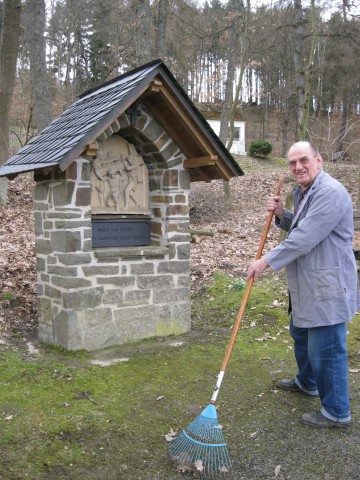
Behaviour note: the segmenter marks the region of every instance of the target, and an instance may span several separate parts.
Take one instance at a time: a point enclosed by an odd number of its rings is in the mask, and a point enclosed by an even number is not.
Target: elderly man
[[[360,307],[360,299],[355,259],[352,249],[353,231],[353,208],[351,198],[343,185],[322,170],[323,160],[317,149],[308,142],[297,142],[288,151],[288,166],[298,185],[294,193],[294,212],[287,210],[279,196],[268,200],[268,209],[274,211],[276,225],[289,233],[287,239],[262,258],[251,263],[248,269],[248,279],[254,276],[255,281],[268,266],[277,272],[286,267],[289,295],[290,333],[294,341],[294,349],[298,370],[294,379],[285,379],[278,382],[278,387],[289,391],[302,393],[314,397],[319,395],[321,402],[321,411],[303,414],[301,422],[319,428],[350,426],[351,418],[348,385],[348,363],[346,341],[347,323]]]

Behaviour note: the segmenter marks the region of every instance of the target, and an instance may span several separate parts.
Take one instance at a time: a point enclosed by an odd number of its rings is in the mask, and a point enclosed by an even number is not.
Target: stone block
[[[54,323],[54,342],[70,350],[78,350],[82,349],[90,351],[97,350],[117,343],[111,341],[116,335],[112,318],[112,313],[110,308],[98,308],[87,310],[87,309],[75,312],[62,310],[56,317]]]
[[[188,170],[180,170],[179,175],[179,186],[181,189],[182,190],[186,191],[190,191],[191,186],[190,181],[190,174]]]
[[[146,305],[140,306],[125,307],[114,311],[114,321],[116,330],[118,333],[119,339],[121,343],[152,337],[156,335],[156,329],[158,321],[156,314],[156,308],[152,305]]]
[[[91,199],[91,191],[90,186],[86,187],[80,187],[80,186],[76,189],[76,193],[75,206],[86,206],[90,205]]]
[[[179,275],[178,277],[176,286],[182,288],[180,287],[185,287],[190,288],[191,286],[191,282],[190,275]]]
[[[123,303],[124,298],[124,294],[123,290],[119,289],[116,289],[106,290],[103,295],[103,303],[106,304],[112,304],[118,306],[122,305]]]
[[[91,252],[93,251],[92,244],[92,239],[90,238],[88,239],[84,239],[83,244],[83,248],[81,249],[85,252]]]
[[[173,232],[178,233],[189,233],[189,221],[185,220],[186,221],[180,221],[168,223],[167,228],[169,233]]]
[[[91,166],[90,162],[83,162],[81,168],[81,175],[80,177],[82,182],[90,182],[91,176]]]
[[[185,157],[181,155],[174,157],[167,162],[168,168],[171,169],[177,167],[182,164]]]
[[[83,215],[81,211],[72,212],[66,211],[68,212],[60,211],[57,211],[53,212],[47,212],[47,215],[46,215],[48,219],[57,219],[55,220],[64,219],[69,219],[67,220],[74,219],[81,219]]]
[[[125,288],[130,287],[135,285],[135,277],[133,276],[119,277],[121,276],[116,276],[112,277],[98,277],[97,280],[98,285],[110,285],[115,286],[121,288]]]
[[[170,306],[166,305],[162,305],[160,308],[159,317],[159,321],[157,327],[156,336],[172,335],[179,335],[190,331],[191,327],[191,315],[190,302],[186,302]]]
[[[61,219],[55,221],[55,229],[58,230],[71,230],[78,229],[83,228],[81,229],[87,228],[91,229],[91,224],[90,220],[84,219]]]
[[[81,233],[77,231],[56,231],[51,233],[51,242],[54,251],[59,252],[73,252],[81,250]]]
[[[182,261],[160,262],[158,266],[158,273],[166,273],[179,274],[183,274],[190,271],[190,262],[186,260]]]
[[[54,185],[52,189],[53,197],[53,202],[55,206],[60,206],[71,205],[73,201],[73,195],[75,187],[75,183],[72,181],[65,181],[58,184]]]
[[[190,290],[187,288],[173,288],[175,289],[154,290],[153,295],[153,302],[155,305],[162,304],[169,304],[181,302],[190,301]]]
[[[148,304],[150,303],[151,295],[151,291],[149,290],[132,290],[130,291],[125,291],[124,294],[124,304],[127,305],[141,305]]]
[[[166,211],[166,215],[169,217],[177,216],[186,217],[189,215],[189,207],[188,205],[174,204],[172,205],[168,205]]]
[[[46,297],[38,297],[37,304],[39,320],[40,323],[51,325],[52,323],[52,304],[50,299]]]
[[[89,280],[78,278],[70,277],[52,276],[52,284],[56,286],[62,287],[68,289],[76,289],[86,287],[91,287],[93,283]]]
[[[160,125],[154,120],[152,119],[147,125],[143,132],[147,138],[148,138],[153,142],[154,142],[162,135],[164,131]]]
[[[167,142],[169,142],[170,138],[168,134],[166,132],[162,132],[162,133],[155,142],[154,142],[156,146],[160,151],[163,149]]]
[[[52,253],[53,249],[51,242],[49,239],[36,238],[35,241],[35,247],[37,254],[39,254],[46,255]]]
[[[103,264],[105,265],[97,265],[83,266],[82,270],[83,270],[85,276],[114,276],[114,275],[118,276],[119,274],[119,266],[117,265],[107,265]]]
[[[149,188],[150,192],[153,191],[151,192],[157,191],[161,189],[161,179],[158,177],[150,177],[149,180]]]
[[[168,288],[173,288],[175,283],[172,275],[148,275],[144,276],[137,276],[137,284],[138,288],[143,289],[160,289],[162,290]]]
[[[162,155],[167,161],[171,159],[179,152],[179,148],[178,147],[174,142],[169,142],[161,152]]]
[[[47,297],[51,299],[58,299],[58,300],[62,299],[62,291],[51,286],[47,284],[45,284],[44,288],[44,292]]]
[[[37,272],[45,272],[46,266],[46,262],[45,258],[37,256],[36,261],[36,268]]]
[[[130,268],[130,273],[133,275],[139,275],[154,274],[155,270],[154,264],[150,262],[143,262],[141,263],[136,263],[131,265]]]
[[[161,222],[157,222],[153,221],[150,225],[150,231],[151,235],[158,235],[160,238],[162,235],[163,229],[163,225]]]
[[[92,261],[92,257],[90,254],[86,253],[69,253],[65,254],[58,254],[57,257],[60,263],[66,265],[81,265],[89,263],[93,262]]]
[[[176,170],[166,170],[164,171],[163,180],[163,188],[167,189],[168,188],[177,188],[178,186],[178,171]]]
[[[54,229],[54,225],[53,221],[47,220],[46,219],[43,223],[43,232],[40,232],[40,236],[43,233],[47,232]]]
[[[42,202],[36,201],[34,204],[34,210],[37,211],[42,212],[46,212],[48,209],[48,202],[46,201]]]
[[[183,243],[185,244],[180,244],[176,246],[177,254],[177,258],[180,260],[189,260],[190,258],[190,244],[188,243]],[[173,238],[172,241],[174,240]]]
[[[42,214],[41,212],[35,211],[34,215],[35,231],[35,235],[37,236],[41,236],[43,233],[43,221]]]
[[[49,265],[53,265],[57,264],[57,256],[55,255],[56,256],[51,255],[47,255],[46,260],[47,260],[47,264]]]
[[[173,202],[173,196],[171,195],[161,195],[157,194],[155,195],[151,195],[150,198],[150,203],[153,204],[168,204]]]
[[[175,203],[186,204],[187,204],[188,200],[186,196],[183,194],[178,194],[176,195],[175,195],[174,199]]]
[[[69,180],[77,180],[77,162],[75,161],[69,165],[65,171],[65,178]]]
[[[67,276],[76,277],[78,272],[77,267],[72,267],[68,266],[64,267],[64,266],[53,265],[49,265],[47,269],[47,273],[51,275],[51,274],[61,276]]]
[[[40,183],[36,184],[34,193],[34,197],[35,201],[39,201],[41,202],[43,201],[48,202],[49,190],[49,183],[47,182],[43,182],[45,183]]]
[[[65,309],[75,309],[73,310],[94,308],[101,305],[102,298],[104,291],[104,287],[98,287],[92,288],[79,290],[70,292],[65,292],[63,295],[63,305]]]

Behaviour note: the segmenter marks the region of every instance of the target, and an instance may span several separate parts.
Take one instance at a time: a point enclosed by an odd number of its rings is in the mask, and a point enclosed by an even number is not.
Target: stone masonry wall
[[[183,156],[169,138],[160,148],[155,146],[155,155],[145,158],[143,148],[154,144],[154,127],[152,118],[140,118],[141,141],[136,145],[147,164],[149,172],[149,204],[153,217],[151,224],[151,245],[144,247],[128,247],[93,249],[91,237],[90,183],[91,157],[78,158],[66,171],[52,170],[48,173],[36,173],[35,211],[38,288],[39,336],[42,341],[72,350],[83,349],[94,350],[150,337],[184,333],[190,329],[190,258],[188,199],[190,188],[189,174],[182,167]],[[115,126],[118,131],[127,119],[125,115]],[[115,132],[113,127],[99,141],[103,141]],[[128,134],[136,140],[135,130],[132,126]],[[153,132],[146,134],[146,128],[149,124]]]

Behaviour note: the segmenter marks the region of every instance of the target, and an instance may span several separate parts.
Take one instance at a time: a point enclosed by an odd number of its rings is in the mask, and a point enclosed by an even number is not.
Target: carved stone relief
[[[91,181],[91,209],[93,214],[150,214],[148,203],[148,173],[147,168],[142,158],[136,151],[135,147],[126,140],[118,135],[114,135],[100,145],[97,154],[92,163]]]

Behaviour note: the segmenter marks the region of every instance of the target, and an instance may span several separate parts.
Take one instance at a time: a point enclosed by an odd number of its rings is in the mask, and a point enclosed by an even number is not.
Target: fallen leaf
[[[173,430],[172,428],[171,428],[169,433],[165,435],[165,437],[166,441],[170,442],[174,440],[178,435],[178,432]]]
[[[230,471],[224,466],[220,466],[218,470],[223,473],[226,473]]]
[[[177,471],[180,472],[184,473],[188,472],[197,473],[197,471],[195,467],[191,464],[187,463],[182,463],[177,467]]]
[[[281,469],[281,465],[277,465],[274,472],[275,476],[275,479],[279,474]]]
[[[204,470],[204,466],[202,460],[198,459],[200,460],[196,460],[194,464],[196,468],[199,472],[202,472]]]

